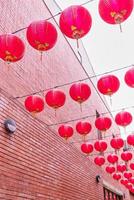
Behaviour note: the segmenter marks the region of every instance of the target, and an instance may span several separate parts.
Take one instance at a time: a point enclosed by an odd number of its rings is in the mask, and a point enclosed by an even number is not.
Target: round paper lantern
[[[125,127],[129,125],[132,121],[132,115],[128,112],[126,111],[123,111],[119,112],[117,115],[116,113],[115,120],[116,124],[120,126]]]
[[[89,31],[91,27],[92,23],[91,15],[90,15],[89,11],[85,8],[79,5],[74,5],[67,8],[61,13],[59,22],[60,28],[63,34],[64,34],[68,37],[73,39],[77,39],[81,38],[86,35]]]
[[[126,84],[130,87],[134,88],[134,67],[132,67],[132,68],[128,70],[125,74],[124,81],[125,79]]]
[[[127,151],[123,152],[121,154],[122,161],[123,160],[126,162],[130,161],[132,158],[132,153]]]
[[[121,174],[119,173],[114,173],[113,175],[113,179],[117,180],[117,182],[120,178],[121,180]]]
[[[96,165],[101,166],[105,163],[105,158],[102,156],[99,156],[95,157],[94,161]]]
[[[112,138],[110,142],[111,147],[115,149],[116,150],[118,150],[124,146],[124,142],[122,138]]]
[[[107,157],[108,162],[110,162],[112,164],[116,163],[118,160],[118,156],[115,154],[109,154]]]
[[[23,41],[18,37],[12,34],[2,34],[4,35],[0,35],[0,58],[9,63],[11,62],[15,62],[18,61],[24,56],[25,48]]]
[[[44,99],[40,96],[36,95],[32,95],[30,96],[29,96],[26,98],[24,103],[25,105],[26,111],[27,109],[30,113],[35,114],[40,112],[43,111],[44,107]]]
[[[113,166],[107,166],[105,169],[107,173],[112,174],[114,171],[115,173],[115,167]]]
[[[119,24],[125,21],[130,15],[133,9],[133,0],[122,0],[124,1],[120,0],[100,0],[99,3],[99,13],[101,17],[106,23],[113,24]]]
[[[124,178],[125,179],[121,179],[120,182],[120,183],[124,185],[124,186],[128,184],[128,179]]]
[[[61,107],[65,104],[66,97],[64,93],[62,91],[58,90],[51,90],[47,92],[45,96],[45,98],[47,105],[55,109],[55,110]]]
[[[112,123],[111,119],[107,117],[98,117],[97,119],[96,117],[95,124],[96,128],[101,131],[105,131],[109,129],[111,127]]]
[[[93,152],[93,145],[89,143],[83,143],[81,146],[81,151],[84,153],[89,155],[89,154]]]
[[[130,145],[134,146],[134,135],[132,134],[130,135],[128,135],[127,139],[127,143]]]
[[[90,123],[88,122],[83,122],[81,121],[77,123],[76,126],[76,131],[80,134],[85,136],[86,135],[91,132],[92,127]]]
[[[95,142],[94,145],[95,150],[100,152],[104,152],[107,148],[107,143],[103,140],[99,140]]]
[[[128,179],[130,179],[132,177],[132,173],[128,171],[124,172],[124,177]]]
[[[131,190],[133,186],[132,185],[132,184],[128,182],[125,186],[126,186],[127,189]]]
[[[134,177],[131,177],[129,180],[130,183],[134,184]]]
[[[134,163],[130,163],[130,167],[133,171],[134,169]]]
[[[30,45],[35,49],[41,52],[46,51],[54,47],[55,44],[57,40],[57,33],[56,29],[53,24],[45,20],[41,20],[39,21],[35,21],[30,24],[27,29],[27,39]]]
[[[69,92],[72,99],[77,102],[81,104],[82,103],[87,100],[90,96],[91,94],[91,90],[89,86],[87,85],[89,84],[83,83],[77,83],[73,84],[70,88]]]
[[[117,171],[122,172],[126,171],[127,169],[125,164],[120,164],[118,165],[117,166]]]
[[[116,76],[112,75],[107,75],[102,77],[98,80],[97,85],[97,87],[100,93],[102,93],[104,95],[108,95],[110,96],[117,92],[118,88],[119,90],[120,84],[119,80]]]
[[[130,192],[133,193],[134,193],[134,189],[133,185],[130,189]]]
[[[58,128],[58,132],[61,137],[65,138],[65,140],[66,140],[72,136],[74,132],[73,128],[69,125],[65,124],[67,125],[62,125]]]

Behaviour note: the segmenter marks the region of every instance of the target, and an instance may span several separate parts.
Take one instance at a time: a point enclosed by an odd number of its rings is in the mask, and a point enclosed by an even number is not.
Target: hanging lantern
[[[51,90],[47,92],[45,96],[45,98],[47,105],[51,107],[56,110],[57,109],[61,107],[65,104],[66,97],[64,93],[62,91],[56,90]]]
[[[25,105],[26,110],[27,110],[34,115],[37,113],[41,112],[42,110],[43,112],[44,106],[44,99],[40,96],[36,95],[33,95],[29,96],[26,98],[24,103]]]
[[[0,58],[9,63],[11,62],[15,62],[18,61],[24,56],[25,48],[23,41],[18,37],[12,34],[3,34],[5,35],[0,35]]]
[[[130,163],[130,167],[133,171],[134,169],[134,163]]]
[[[81,146],[81,151],[86,154],[88,155],[93,152],[93,145],[89,143],[83,143]]]
[[[80,104],[80,105],[89,98],[91,94],[91,90],[89,86],[87,85],[89,84],[83,83],[77,83],[73,84],[70,88],[69,92],[72,99]]]
[[[128,182],[125,186],[126,186],[127,189],[131,190],[133,186],[132,185],[132,184]]]
[[[125,179],[121,179],[120,181],[121,185],[122,183],[125,187],[128,183],[128,179],[124,178]]]
[[[128,171],[125,171],[127,172],[123,172],[125,173],[123,174],[125,178],[130,179],[132,177],[132,173]]]
[[[128,70],[125,74],[124,81],[125,79],[126,84],[130,87],[134,88],[134,67],[132,67],[132,68]]]
[[[102,156],[99,156],[95,157],[94,161],[96,165],[101,166],[105,163],[105,158]]]
[[[109,129],[111,127],[112,123],[111,119],[107,117],[98,117],[97,119],[96,117],[95,124],[96,128],[101,131],[105,131]]]
[[[91,132],[92,127],[90,123],[88,122],[83,122],[81,121],[77,123],[76,126],[76,131],[80,134],[84,136],[85,136],[89,133]]]
[[[99,13],[101,17],[106,23],[113,24],[120,24],[126,20],[130,15],[132,13],[133,7],[133,0],[122,0],[124,1],[120,0],[100,0],[99,3]]]
[[[112,164],[116,163],[118,160],[118,156],[115,154],[109,154],[107,157],[108,162],[110,162]]]
[[[122,172],[122,173],[127,170],[126,165],[124,164],[121,164],[117,165],[117,171]]]
[[[113,179],[117,180],[117,182],[120,178],[121,180],[121,174],[119,173],[114,173],[113,175]]]
[[[95,142],[94,145],[95,150],[100,152],[104,152],[107,148],[107,143],[103,140],[99,140]]]
[[[57,40],[57,31],[53,24],[45,20],[41,20],[39,21],[35,21],[30,24],[27,29],[27,39],[30,45],[35,49],[41,52],[46,51],[54,47],[55,44]]]
[[[130,135],[128,135],[127,139],[127,143],[130,145],[134,146],[134,135],[132,134]]]
[[[91,27],[92,23],[92,19],[90,14],[88,10],[85,8],[79,5],[74,5],[67,8],[62,12],[60,16],[60,20],[59,22],[60,28],[63,34],[64,34],[68,37],[73,39],[77,39],[81,38],[86,35],[89,31]]]
[[[69,125],[65,124],[67,125],[62,125],[58,128],[58,132],[60,136],[64,138],[66,140],[72,136],[74,132],[73,128]]]
[[[102,93],[104,95],[112,96],[113,94],[117,92],[120,86],[120,84],[119,80],[116,76],[112,75],[107,75],[102,77],[98,80],[97,87],[100,93]]]
[[[111,147],[115,149],[116,150],[118,150],[124,146],[124,142],[122,138],[112,138],[110,142]]]
[[[134,177],[131,177],[129,180],[130,183],[134,184]]]
[[[123,152],[121,154],[122,161],[123,160],[126,162],[130,161],[132,158],[132,153],[127,151]]]
[[[122,112],[117,113],[115,117],[115,120],[116,124],[125,128],[127,126],[132,122],[132,115],[128,112],[124,111],[120,111]]]
[[[107,173],[111,174],[115,172],[115,167],[113,166],[107,166],[105,169]]]

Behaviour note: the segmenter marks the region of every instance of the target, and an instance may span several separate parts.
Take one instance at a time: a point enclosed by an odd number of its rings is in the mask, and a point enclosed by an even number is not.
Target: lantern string
[[[84,119],[96,117],[96,114],[92,114],[94,115],[89,115],[82,117],[69,120],[60,122],[53,124],[47,125],[51,127],[52,126],[56,126],[57,125],[69,123],[81,120],[86,120]],[[134,108],[134,104],[133,106],[126,107],[113,110],[110,111],[110,113],[120,112],[122,109],[128,110],[126,109],[133,109]],[[108,110],[107,112],[103,112],[99,114],[104,115],[105,115],[109,114]]]
[[[132,65],[125,66],[117,69],[112,70],[102,73],[90,76],[89,78],[87,77],[82,79],[76,80],[62,84],[55,86],[45,89],[44,89],[37,91],[36,91],[32,93],[26,94],[27,95],[13,97],[13,99],[25,98],[26,97],[30,95],[34,95],[37,94],[50,90],[57,88],[58,88],[70,85],[74,83],[80,82],[81,81],[85,81],[89,80],[90,77],[90,79],[94,78],[108,74],[119,71],[129,68],[133,66],[134,66],[134,64],[130,64]]]
[[[122,26],[120,22],[119,26],[121,34],[123,31],[122,30]]]
[[[56,17],[61,14],[62,10],[58,5],[56,1],[55,2],[55,3],[58,7],[60,10],[61,11],[52,16],[44,20],[50,20],[54,18],[52,17]],[[22,31],[27,29],[29,27],[25,27],[21,28],[11,33],[14,34],[15,34]],[[85,2],[81,4],[80,5],[82,6],[92,2],[96,0],[90,0]]]

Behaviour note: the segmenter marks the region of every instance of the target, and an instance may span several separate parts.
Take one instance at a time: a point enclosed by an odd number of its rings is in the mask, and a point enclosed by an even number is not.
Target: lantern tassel
[[[110,105],[112,108],[112,96],[110,94]]]
[[[42,64],[43,53],[44,52],[40,51],[40,60]]]
[[[82,104],[80,102],[80,110],[82,113]]]
[[[77,40],[77,52],[80,58],[80,62],[82,65],[82,56],[79,50],[79,42],[77,38],[76,42]]]
[[[119,26],[121,34],[123,31],[122,30],[122,26],[120,22]]]
[[[57,113],[55,108],[55,117],[57,117]]]

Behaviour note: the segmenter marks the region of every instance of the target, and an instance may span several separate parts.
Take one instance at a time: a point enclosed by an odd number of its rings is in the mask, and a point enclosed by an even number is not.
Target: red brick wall
[[[37,119],[33,119],[30,115],[26,113],[21,105],[16,101],[9,100],[8,97],[1,93],[0,121],[1,125],[0,130],[0,199],[13,200],[19,199],[56,200],[99,200],[103,200],[103,189],[102,185],[104,181],[113,187],[119,190],[125,192],[125,188],[121,188],[115,181],[112,181],[110,177],[106,175],[87,158],[80,153],[73,145],[66,143],[58,137],[56,133],[49,130],[44,124],[40,123]],[[11,136],[7,135],[3,127],[4,120],[9,116],[15,120],[17,124],[17,131]],[[101,181],[98,185],[95,181],[95,178],[98,173],[102,176]],[[126,195],[126,200],[129,200],[129,196]]]

